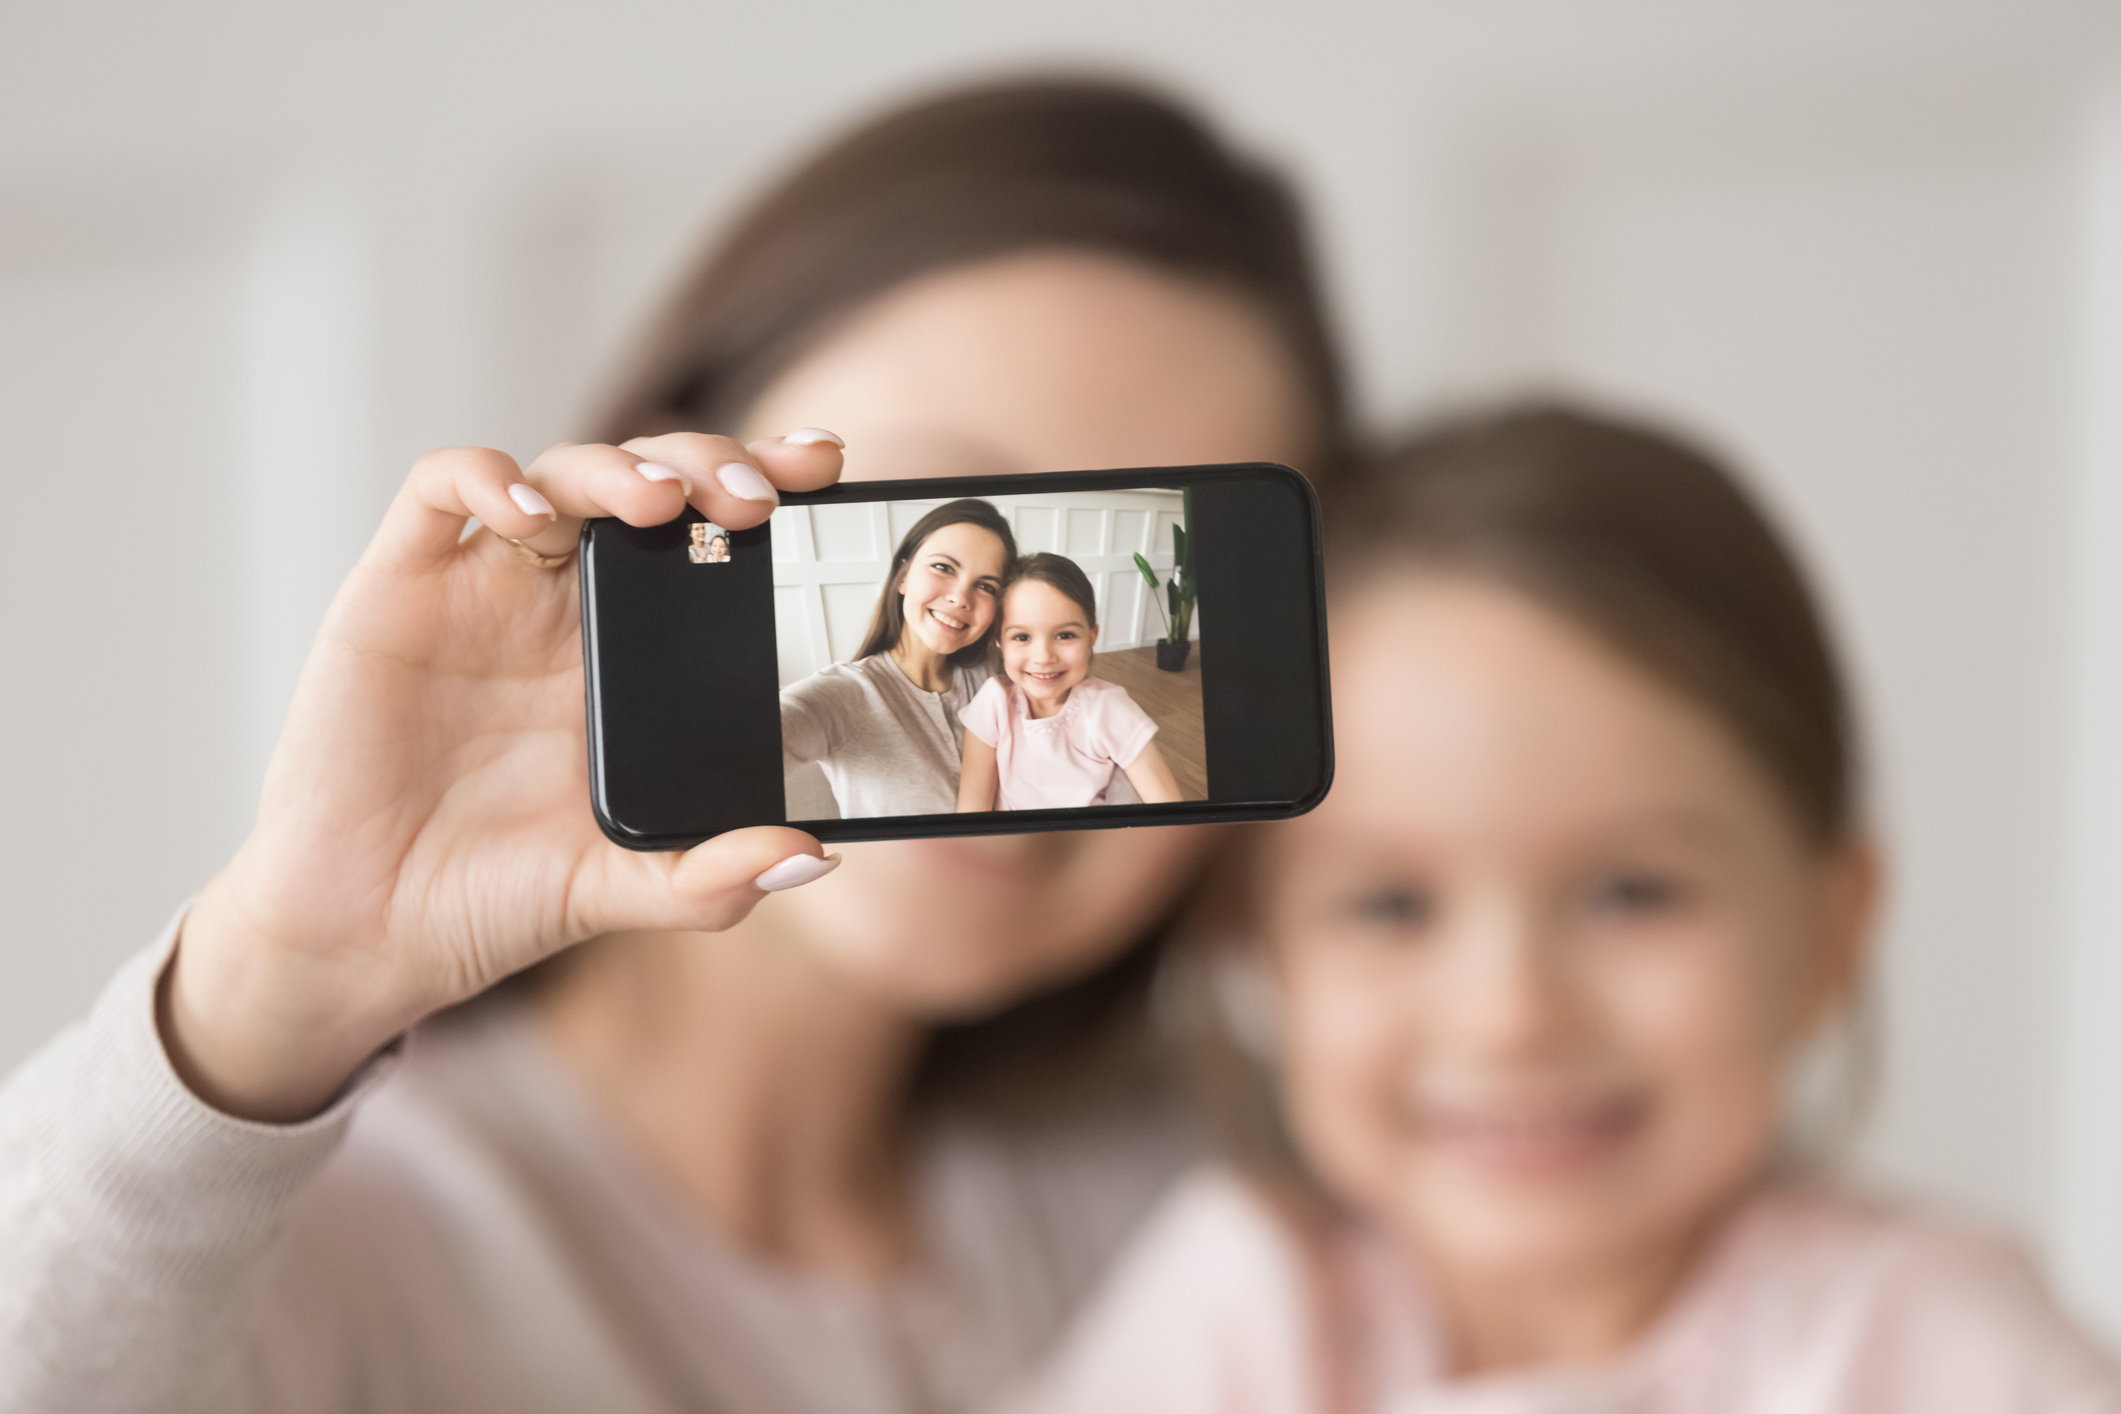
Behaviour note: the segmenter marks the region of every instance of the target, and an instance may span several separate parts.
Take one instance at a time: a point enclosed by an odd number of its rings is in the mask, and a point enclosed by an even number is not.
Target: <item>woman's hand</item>
[[[742,918],[764,894],[754,881],[783,861],[805,857],[765,880],[769,887],[822,873],[816,841],[799,831],[768,827],[729,833],[682,854],[638,854],[608,843],[593,820],[588,794],[575,550],[582,518],[609,515],[641,527],[670,521],[690,502],[715,523],[738,530],[764,522],[778,501],[774,488],[814,489],[837,479],[841,446],[826,433],[741,444],[722,438],[680,433],[613,446],[561,445],[521,472],[507,455],[479,448],[433,452],[417,464],[331,608],[307,663],[269,769],[253,834],[189,912],[162,997],[162,1030],[174,1062],[201,1097],[231,1113],[262,1120],[290,1120],[319,1110],[366,1057],[412,1023],[572,944],[603,933],[636,929],[721,929]],[[472,515],[488,530],[462,536]]]

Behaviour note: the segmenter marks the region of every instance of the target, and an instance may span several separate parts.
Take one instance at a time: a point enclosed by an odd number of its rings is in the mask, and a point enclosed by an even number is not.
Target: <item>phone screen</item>
[[[782,507],[770,521],[787,813],[790,821],[1209,800],[1198,583],[1187,567],[1189,490],[1172,486]],[[967,754],[978,764],[971,788],[964,781]]]
[[[585,530],[583,565],[593,791],[605,832],[625,843],[661,849],[745,824],[786,822],[837,839],[1154,823],[1292,814],[1321,798],[1330,772],[1315,516],[1308,486],[1287,468],[1243,466],[841,485],[809,496],[790,495],[765,526],[734,532],[694,516],[646,530],[600,520]]]

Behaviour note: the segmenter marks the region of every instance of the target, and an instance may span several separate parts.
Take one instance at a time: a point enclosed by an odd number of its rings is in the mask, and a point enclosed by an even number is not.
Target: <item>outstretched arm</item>
[[[964,737],[957,809],[960,813],[991,811],[995,809],[998,789],[998,765],[996,749],[967,730]]]
[[[415,1021],[587,937],[634,928],[717,929],[739,920],[768,892],[830,869],[810,835],[774,826],[728,833],[684,853],[633,854],[601,838],[587,799],[575,547],[583,517],[613,515],[637,527],[667,523],[690,504],[726,526],[763,524],[781,487],[812,490],[837,478],[838,446],[772,438],[752,445],[677,433],[626,445],[558,447],[525,470],[497,451],[458,448],[422,458],[331,607],[308,661],[267,775],[254,832],[164,943],[125,968],[90,1015],[0,1086],[0,1409],[250,1411],[349,1407],[316,1393],[352,1390],[332,1362],[349,1356],[313,1302],[266,1290],[291,1204],[326,1162],[378,1068],[367,1063]],[[291,1277],[326,1295],[331,1277],[311,1267]],[[462,535],[474,515],[493,533]]]
[[[1126,776],[1143,803],[1169,803],[1181,801],[1183,797],[1172,773],[1155,742],[1151,740],[1125,769]]]

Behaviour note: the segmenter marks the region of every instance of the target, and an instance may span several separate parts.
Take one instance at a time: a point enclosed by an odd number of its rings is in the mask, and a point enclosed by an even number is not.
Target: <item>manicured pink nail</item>
[[[743,500],[764,501],[779,505],[778,493],[769,481],[753,467],[741,462],[731,462],[718,468],[715,473],[718,481],[731,494]]]
[[[836,434],[825,429],[812,427],[798,430],[785,435],[782,439],[787,444],[806,446],[828,442],[837,447],[844,449],[846,444],[843,439]]]
[[[652,482],[665,482],[676,481],[689,499],[692,492],[692,486],[688,477],[676,469],[660,464],[649,462],[641,462],[636,465],[635,470],[643,477]]]
[[[520,482],[509,485],[508,492],[510,498],[520,510],[529,515],[542,515],[557,521],[557,512],[545,497],[529,484]]]
[[[842,862],[839,853],[822,857],[800,854],[783,860],[765,871],[754,880],[755,888],[770,892],[787,890],[812,882],[832,872]]]

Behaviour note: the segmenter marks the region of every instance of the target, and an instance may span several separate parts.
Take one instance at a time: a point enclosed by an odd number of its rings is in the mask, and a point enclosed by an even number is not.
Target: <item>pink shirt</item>
[[[1373,1233],[1350,1224],[1307,1243],[1240,1178],[1214,1169],[1185,1183],[1143,1233],[1042,1375],[1006,1407],[1014,1414],[1663,1414],[2079,1414],[2121,1410],[2121,1370],[2057,1308],[2026,1258],[2006,1239],[1826,1185],[1773,1188],[1742,1210],[1658,1325],[1626,1356],[1608,1365],[1453,1377],[1438,1320],[1416,1274]]]
[[[996,810],[1015,810],[1080,807],[1104,803],[1115,772],[1131,765],[1157,732],[1157,725],[1122,687],[1090,677],[1075,685],[1060,712],[1046,719],[1030,718],[1023,694],[999,674],[986,683],[959,715],[961,723],[976,738],[996,749],[999,777]]]

